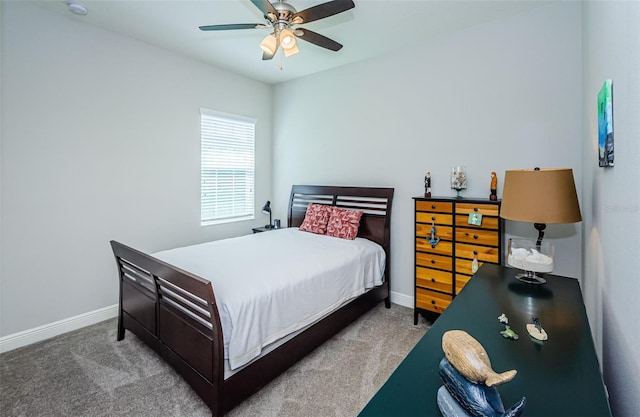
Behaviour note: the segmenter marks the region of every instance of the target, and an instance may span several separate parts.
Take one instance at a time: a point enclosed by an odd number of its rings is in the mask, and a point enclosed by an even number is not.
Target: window
[[[251,219],[254,219],[254,161],[255,119],[216,112],[201,108],[201,225],[205,225]]]

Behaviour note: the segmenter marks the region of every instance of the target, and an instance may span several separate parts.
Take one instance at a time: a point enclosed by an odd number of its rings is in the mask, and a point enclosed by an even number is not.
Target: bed
[[[216,282],[208,267],[201,266],[197,258],[186,261],[176,255],[180,250],[147,254],[115,241],[110,242],[117,262],[120,287],[119,311],[117,339],[122,340],[127,329],[154,350],[182,376],[210,408],[213,416],[221,416],[254,393],[381,301],[389,308],[390,282],[389,274],[390,246],[390,225],[393,189],[387,188],[293,185],[290,195],[287,218],[287,229],[232,239],[238,248],[249,248],[254,240],[256,245],[275,245],[271,239],[289,239],[290,235],[307,233],[296,231],[303,221],[309,203],[321,204],[363,211],[356,240],[365,246],[373,242],[383,249],[382,278],[367,282],[365,291],[355,291],[355,298],[347,297],[327,308],[321,307],[322,316],[314,312],[288,335],[281,338],[265,337],[256,356],[232,365],[224,356],[229,356],[230,340],[225,340],[223,323],[227,322],[227,289]],[[291,264],[300,263],[301,252],[289,251],[281,255]],[[243,260],[255,258],[264,267],[264,259],[243,253]],[[197,245],[200,251],[209,250],[209,244]],[[237,274],[250,273],[251,264]],[[333,274],[325,273],[327,280]],[[327,240],[336,238],[321,236]]]

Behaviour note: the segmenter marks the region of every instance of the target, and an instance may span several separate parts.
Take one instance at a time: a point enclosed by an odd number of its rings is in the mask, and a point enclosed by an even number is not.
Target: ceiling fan
[[[334,0],[311,7],[299,12],[290,4],[282,0],[272,3],[267,0],[250,0],[263,13],[266,23],[242,24],[228,24],[204,26],[198,28],[203,31],[233,30],[242,29],[270,29],[274,30],[262,40],[260,46],[263,51],[263,60],[271,60],[280,46],[287,57],[298,53],[296,38],[301,39],[327,49],[334,51],[340,50],[343,45],[322,35],[307,29],[296,27],[298,25],[311,22],[338,14],[355,7],[353,0]]]

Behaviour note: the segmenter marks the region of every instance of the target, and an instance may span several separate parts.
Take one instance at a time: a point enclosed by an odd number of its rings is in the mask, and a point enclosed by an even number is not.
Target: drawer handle
[[[432,259],[430,262],[433,264],[435,264],[436,261]]]
[[[476,207],[474,207],[473,211],[474,209],[474,212],[477,212],[479,209]]]
[[[436,303],[435,300],[431,300],[431,303],[434,304]]]
[[[431,220],[434,221],[435,221],[436,217],[435,219],[435,216],[432,216]]]
[[[479,254],[478,253],[478,252],[474,250],[473,253],[475,255]]]
[[[432,209],[435,209],[436,207],[435,203],[434,205],[433,203],[431,206]]]
[[[478,235],[476,234],[477,235],[473,235],[474,240],[475,239],[478,239]]]
[[[431,278],[431,282],[435,283],[436,282],[435,278]]]

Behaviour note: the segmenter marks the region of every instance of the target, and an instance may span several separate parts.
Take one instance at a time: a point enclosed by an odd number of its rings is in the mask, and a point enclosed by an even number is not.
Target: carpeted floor
[[[83,416],[210,416],[210,410],[180,377],[128,331],[124,341],[116,342],[116,320],[113,319],[0,355],[0,415],[5,416]],[[313,352],[263,389],[230,412],[229,417],[259,416],[264,417],[311,416],[356,416],[428,329],[429,325],[423,318],[418,326],[413,326],[413,310],[396,305],[387,310],[381,304]]]

